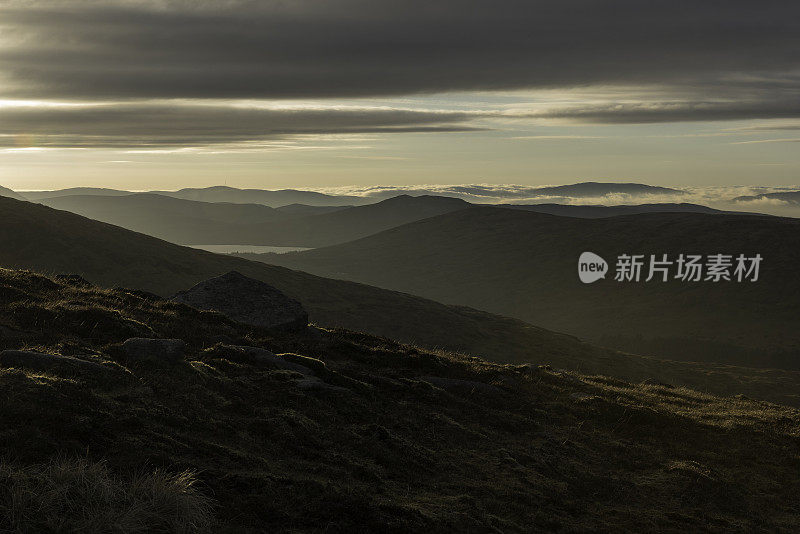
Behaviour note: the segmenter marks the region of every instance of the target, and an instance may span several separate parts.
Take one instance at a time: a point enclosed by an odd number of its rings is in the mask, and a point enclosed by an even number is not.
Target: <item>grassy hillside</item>
[[[0,223],[4,229],[0,236],[0,266],[40,270],[50,273],[76,273],[104,287],[124,286],[169,295],[205,279],[233,270],[268,283],[301,302],[309,313],[311,321],[327,327],[340,327],[386,337],[424,347],[462,352],[500,362],[533,362],[589,373],[605,374],[637,381],[653,379],[724,395],[742,394],[789,404],[800,404],[800,374],[776,370],[760,370],[732,366],[669,362],[598,348],[569,336],[543,329],[521,321],[459,306],[448,306],[422,298],[350,282],[327,279],[288,269],[178,246],[160,240],[68,213],[29,203],[0,199]]]
[[[567,218],[508,209],[475,208],[421,221],[346,244],[299,253],[260,256],[266,261],[329,277],[352,280],[415,294],[446,303],[468,305],[634,352],[646,353],[674,359],[716,361],[741,365],[800,369],[800,330],[796,329],[800,310],[800,277],[796,274],[800,259],[800,220],[752,215],[656,213],[598,219]],[[613,280],[616,258],[622,253],[650,255],[706,254],[763,255],[760,277],[757,283],[663,282],[618,283]],[[577,277],[577,259],[583,251],[593,251],[608,260],[612,274],[591,285],[582,284]]]
[[[668,532],[793,531],[800,516],[797,441],[800,436],[800,411],[743,398],[720,398],[666,385],[640,384],[531,366],[498,365],[450,354],[428,352],[345,330],[290,334],[248,329],[225,318],[123,289],[107,290],[69,285],[37,275],[3,270],[0,274],[0,319],[6,325],[1,348],[28,348],[59,355],[50,369],[36,370],[20,366],[0,368],[0,387],[5,400],[0,415],[0,441],[5,455],[0,467],[0,530],[36,531],[331,532],[533,532]],[[134,365],[120,356],[119,343],[134,335],[185,340],[186,358],[172,365]],[[270,349],[295,369],[250,364],[220,342]]]
[[[468,203],[461,200],[442,197],[420,197],[400,196],[367,206],[345,207],[288,206],[283,209],[277,209],[259,204],[205,202],[175,198],[161,194],[144,193],[123,196],[71,195],[39,200],[43,204],[181,244],[238,244],[315,247],[345,242],[403,224],[468,207]]]

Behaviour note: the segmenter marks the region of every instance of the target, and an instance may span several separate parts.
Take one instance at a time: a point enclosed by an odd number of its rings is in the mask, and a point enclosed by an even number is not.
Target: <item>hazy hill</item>
[[[337,206],[351,204],[365,204],[373,201],[361,197],[344,195],[332,195],[311,191],[305,191],[289,189],[279,190],[241,189],[224,186],[214,186],[203,188],[186,188],[176,191],[151,191],[155,193],[190,200],[209,202],[252,203],[262,204],[273,207],[278,207],[293,204],[302,204],[314,206]]]
[[[429,347],[463,352],[501,362],[532,362],[640,381],[648,378],[726,395],[741,393],[753,397],[800,405],[800,374],[776,370],[761,370],[719,365],[668,362],[598,348],[575,339],[519,321],[468,308],[444,305],[422,298],[350,282],[327,279],[283,268],[174,245],[161,240],[36,204],[0,198],[0,224],[4,230],[0,235],[0,267],[35,269],[51,273],[75,273],[106,287],[124,286],[169,295],[205,279],[233,270],[266,282],[303,303],[313,322],[330,327],[342,327]]]
[[[312,206],[304,204],[298,204],[296,203],[276,208],[279,212],[295,215],[316,215],[335,212],[336,211],[353,207],[352,205],[332,206]]]
[[[45,191],[24,191],[25,200],[37,201],[50,198],[76,195],[89,196],[124,196],[134,194],[131,191],[119,190],[107,188],[85,187],[76,187],[57,190]]]
[[[238,240],[227,243],[234,244],[259,244],[281,246],[293,246],[316,247],[347,242],[414,221],[470,207],[469,203],[461,200],[447,197],[427,196],[414,197],[406,195],[402,195],[376,203],[338,210],[328,213],[299,218],[287,223],[259,224],[244,225],[239,229]]]
[[[529,366],[500,365],[458,356],[429,352],[346,330],[285,334],[251,329],[222,317],[128,291],[72,286],[33,274],[0,270],[0,322],[18,338],[0,337],[0,349],[34,347],[49,354],[28,364],[0,359],[0,390],[7,401],[0,412],[4,455],[0,459],[0,530],[33,532],[318,532],[321,526],[340,532],[629,532],[792,531],[799,515],[796,450],[800,419],[798,410],[742,398],[721,398],[667,385],[641,384]],[[185,356],[174,364],[140,363],[126,359],[119,345],[132,335],[185,341]],[[267,363],[255,366],[230,344],[272,351]]]
[[[800,368],[800,330],[796,327],[800,311],[800,278],[796,275],[800,259],[800,220],[750,215],[655,213],[596,219],[561,217],[510,209],[473,208],[413,223],[346,244],[298,253],[260,256],[263,260],[329,277],[352,280],[424,296],[441,302],[469,305],[628,350],[686,360],[701,359],[751,365]],[[624,253],[649,255],[708,254],[762,254],[761,279],[756,283],[666,282],[617,283],[613,279],[617,256]],[[593,251],[608,260],[612,275],[591,285],[582,284],[577,277],[577,259],[583,251]]]
[[[17,199],[18,200],[27,200],[23,196],[16,192],[8,188],[0,186],[0,196]]]
[[[293,216],[261,204],[212,203],[186,200],[149,193],[140,193],[121,196],[74,195],[42,199],[40,203],[58,209],[65,210],[100,221],[109,223],[178,243],[201,244],[226,244],[241,234],[239,229],[242,225],[271,223],[288,219]]]
[[[538,188],[533,191],[531,196],[564,196],[577,198],[586,197],[600,197],[611,194],[643,195],[666,194],[682,194],[684,191],[671,188],[635,183],[614,183],[592,182],[582,182],[583,183]]]
[[[776,192],[757,195],[745,196],[741,196],[734,198],[734,202],[743,202],[769,199],[780,200],[795,205],[800,205],[800,191],[786,191],[784,192]]]
[[[179,199],[159,194],[145,193],[122,196],[100,196],[74,195],[39,200],[43,204],[182,244],[237,244],[314,247],[346,242],[413,221],[468,207],[468,203],[459,199],[426,196],[414,197],[403,195],[374,204],[352,207],[326,207],[292,205],[277,209],[258,204],[207,202]]]

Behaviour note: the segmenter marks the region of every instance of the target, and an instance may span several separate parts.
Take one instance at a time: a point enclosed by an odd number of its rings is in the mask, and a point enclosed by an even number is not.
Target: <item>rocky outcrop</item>
[[[263,328],[276,328],[293,331],[305,329],[308,323],[308,315],[300,303],[288,297],[278,290],[265,283],[245,276],[235,271],[201,282],[190,289],[177,294],[170,299],[202,310],[217,311],[240,323]]]

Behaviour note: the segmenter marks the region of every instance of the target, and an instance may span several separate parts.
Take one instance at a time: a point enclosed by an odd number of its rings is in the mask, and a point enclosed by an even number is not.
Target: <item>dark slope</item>
[[[95,283],[108,287],[123,286],[146,290],[162,295],[171,295],[200,281],[233,270],[269,283],[304,304],[313,322],[329,326],[344,327],[428,346],[461,351],[507,361],[522,361],[534,358],[538,353],[552,351],[570,358],[580,359],[601,352],[570,337],[546,331],[518,321],[466,308],[447,306],[421,298],[349,282],[330,280],[283,268],[174,245],[158,239],[39,205],[0,198],[0,251],[0,266],[41,270],[50,273],[76,273]]]
[[[0,414],[2,457],[0,461],[0,530],[35,532],[421,532],[791,532],[800,515],[796,452],[800,418],[797,410],[744,399],[714,397],[683,389],[627,382],[525,366],[507,366],[427,352],[369,336],[342,331],[293,335],[254,331],[213,314],[119,290],[71,287],[39,276],[0,270],[0,320],[29,335],[24,341],[0,339],[0,348],[29,347],[95,364],[97,371],[76,373],[56,366],[45,373],[19,366],[0,366],[0,390],[5,401]],[[121,358],[117,345],[132,334],[181,339],[188,343],[184,361],[165,367],[136,366]],[[311,373],[249,364],[213,341],[222,338],[234,344],[268,348],[282,361],[306,366]],[[174,481],[175,488],[147,487],[147,476]],[[212,514],[199,514],[191,503],[210,498]],[[138,494],[137,506],[109,507],[107,501],[129,501]],[[97,487],[98,469],[113,475]]]
[[[0,266],[41,270],[50,273],[77,273],[91,281],[107,287],[123,286],[169,295],[205,279],[233,270],[269,283],[303,304],[314,323],[330,327],[342,327],[429,347],[462,352],[496,361],[548,363],[557,367],[621,377],[636,381],[652,378],[719,394],[741,394],[791,404],[800,404],[800,375],[783,371],[746,369],[729,366],[668,362],[598,348],[561,334],[542,329],[520,321],[458,306],[448,306],[422,298],[350,282],[327,279],[288,269],[179,246],[113,226],[35,204],[0,198]]]
[[[469,305],[633,351],[686,360],[706,360],[769,367],[800,368],[800,330],[796,327],[800,311],[800,220],[746,215],[648,214],[600,219],[575,219],[506,209],[475,208],[421,221],[342,245],[300,253],[261,256],[264,260],[325,276],[357,281],[419,295],[443,302]],[[759,283],[691,283],[678,281],[625,284],[612,281],[617,256],[624,253],[657,254],[760,254],[765,258]],[[577,276],[577,259],[582,251],[593,251],[610,261],[612,275],[592,285],[581,284]]]

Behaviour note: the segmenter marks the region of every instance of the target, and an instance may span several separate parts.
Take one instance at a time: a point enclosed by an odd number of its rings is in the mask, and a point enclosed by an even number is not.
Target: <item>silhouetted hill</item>
[[[38,348],[40,354],[0,352],[0,388],[6,401],[0,411],[3,451],[0,461],[0,530],[27,532],[492,532],[793,531],[800,513],[796,490],[798,410],[742,398],[721,398],[653,382],[639,384],[534,366],[499,365],[473,358],[427,351],[355,332],[314,329],[292,334],[251,328],[221,316],[125,289],[103,290],[23,272],[0,270],[0,349]],[[175,358],[134,359],[125,348],[130,337],[152,338],[152,343],[183,346]]]
[[[23,196],[16,192],[8,188],[0,186],[0,196],[2,196],[19,200],[27,200]]]
[[[648,378],[726,395],[737,394],[800,405],[800,375],[776,370],[757,370],[728,366],[664,361],[598,348],[568,336],[539,328],[523,322],[460,306],[449,306],[418,297],[356,283],[323,278],[284,268],[174,245],[158,239],[40,205],[0,197],[0,224],[4,230],[0,235],[0,267],[35,269],[51,273],[76,273],[95,283],[107,287],[125,286],[169,296],[200,281],[234,270],[253,278],[267,282],[303,304],[313,322],[328,327],[341,327],[428,347],[466,353],[500,362],[524,362],[545,363],[590,374],[605,374],[640,381]]]
[[[467,305],[505,315],[631,351],[685,360],[708,360],[749,365],[800,368],[800,329],[796,328],[800,310],[800,277],[796,276],[800,258],[800,219],[748,215],[657,213],[595,219],[560,217],[509,209],[473,208],[413,223],[346,244],[298,253],[260,256],[265,261],[334,278],[353,280],[423,296],[442,302]],[[706,254],[762,255],[761,278],[757,283],[663,282],[618,283],[613,280],[617,256],[624,253],[650,255]],[[577,278],[577,259],[583,251],[593,251],[609,261],[611,274],[604,280],[585,286]]]
[[[776,192],[757,195],[745,196],[741,196],[734,198],[734,201],[739,202],[745,202],[759,200],[770,200],[768,199],[780,200],[795,205],[800,205],[800,191],[787,191],[783,192]]]
[[[685,192],[677,189],[634,183],[614,183],[592,182],[584,182],[580,183],[565,185],[544,187],[535,189],[532,196],[563,196],[579,198],[582,197],[600,197],[611,194],[643,195],[647,194],[651,195],[656,194],[680,194]]]

